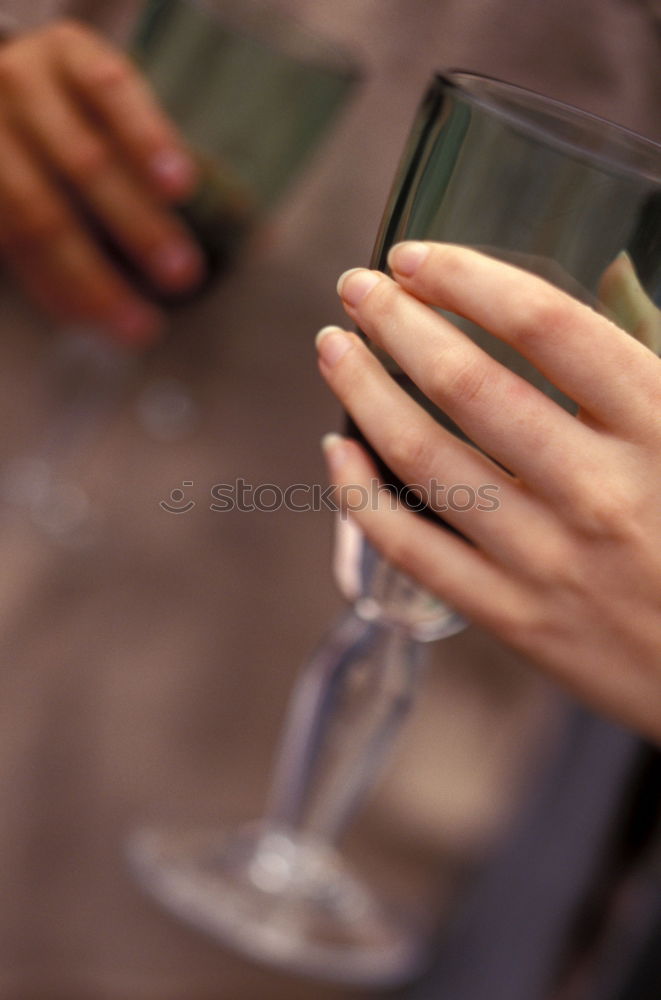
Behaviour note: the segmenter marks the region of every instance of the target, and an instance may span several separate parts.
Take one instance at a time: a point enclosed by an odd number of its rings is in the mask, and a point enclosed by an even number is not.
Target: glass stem
[[[277,761],[267,814],[267,826],[285,828],[328,841],[336,840],[373,784],[411,703],[420,667],[422,647],[405,628],[364,622],[351,612],[338,622],[318,649],[303,672],[293,694],[283,740]]]

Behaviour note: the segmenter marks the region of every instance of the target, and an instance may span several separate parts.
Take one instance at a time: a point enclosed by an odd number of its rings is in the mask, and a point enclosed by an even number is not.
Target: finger
[[[70,207],[11,131],[0,128],[0,146],[3,156],[3,169],[0,173],[0,251],[28,288],[42,304],[59,318],[98,325],[120,339],[137,345],[148,342],[157,335],[162,324],[161,313],[139,299],[128,285],[114,273],[82,227]]]
[[[367,439],[405,486],[413,488],[432,509],[502,564],[523,571],[530,562],[531,543],[544,548],[555,540],[556,519],[509,476],[486,457],[442,427],[393,381],[375,357],[356,336],[328,326],[317,337],[321,372]]]
[[[329,434],[323,441],[331,479],[338,486],[337,495],[345,512],[349,514],[388,561],[415,579],[433,593],[441,596],[451,606],[471,620],[495,630],[502,635],[510,631],[512,623],[523,616],[525,607],[530,599],[528,592],[515,583],[508,574],[461,538],[439,528],[399,506],[393,505],[383,492],[378,492],[373,503],[365,503],[365,497],[372,494],[370,487],[377,471],[358,444]],[[489,602],[484,601],[484,594],[489,594]]]
[[[52,87],[47,79],[35,74],[13,98],[10,115],[14,124],[34,146],[41,158],[65,177],[116,243],[138,267],[146,273],[157,286],[169,291],[180,291],[200,284],[204,274],[204,264],[201,253],[186,228],[164,205],[157,202],[143,184],[121,164],[111,142],[87,120],[67,94]]]
[[[121,144],[146,179],[155,184],[162,195],[175,200],[185,199],[194,191],[198,173],[196,163],[180,134],[161,109],[144,78],[129,59],[109,45],[95,33],[74,22],[64,22],[60,29],[65,42],[58,50],[57,62],[63,78],[94,112]]]
[[[61,235],[55,253],[48,250],[42,245],[29,251],[27,246],[7,255],[8,262],[30,296],[58,322],[99,330],[123,345],[141,350],[153,344],[163,332],[164,318],[159,312],[131,294],[130,290],[120,282],[114,282],[112,273],[104,274],[102,259],[94,256],[95,246],[72,232]]]
[[[631,724],[637,721],[656,738],[659,734],[657,680],[647,671],[637,671],[634,665],[627,676],[623,676],[621,652],[621,622],[612,623],[603,616],[603,607],[583,609],[585,641],[572,630],[573,603],[577,596],[573,588],[559,600],[553,586],[536,590],[519,583],[457,537],[439,529],[401,508],[394,507],[386,500],[369,506],[363,501],[375,469],[357,444],[329,434],[323,442],[332,481],[337,484],[336,496],[345,510],[385,558],[470,620],[489,629],[577,695],[596,707]],[[606,644],[599,660],[595,660],[593,633],[594,626],[612,634],[613,656]],[[649,653],[643,648],[642,663]]]
[[[371,339],[386,350],[410,376],[415,384],[463,430],[470,439],[534,490],[543,491],[549,500],[563,504],[567,501],[566,487],[573,475],[590,478],[600,466],[600,451],[597,447],[594,433],[537,389],[492,358],[460,330],[381,273],[356,269],[340,278],[340,289],[345,307]]]
[[[644,346],[587,306],[539,278],[468,248],[432,243],[408,243],[392,249],[389,262],[397,281],[418,298],[469,319],[513,347],[568,396],[607,428],[638,427],[649,423],[649,406],[657,398],[661,364]]]

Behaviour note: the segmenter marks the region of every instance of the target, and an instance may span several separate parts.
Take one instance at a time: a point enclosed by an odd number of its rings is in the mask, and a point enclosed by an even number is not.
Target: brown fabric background
[[[180,443],[156,443],[141,432],[131,399],[80,469],[104,524],[97,546],[85,552],[58,548],[4,514],[0,537],[0,1000],[292,1000],[353,995],[258,970],[170,920],[141,896],[125,872],[123,838],[138,823],[159,818],[224,823],[255,816],[261,808],[275,740],[296,671],[340,605],[329,572],[331,519],[318,513],[220,514],[209,511],[211,485],[241,477],[254,483],[325,482],[317,439],[338,424],[338,410],[315,372],[311,337],[321,325],[341,319],[333,288],[338,272],[366,260],[410,118],[429,75],[437,67],[458,66],[488,72],[568,100],[660,138],[659,24],[652,5],[635,0],[326,0],[292,0],[276,4],[350,47],[366,70],[364,85],[301,181],[215,294],[177,322],[172,341],[153,358],[147,380],[173,372],[190,384],[203,413],[196,434]],[[547,725],[545,690],[521,664],[485,636],[473,630],[442,645],[394,769],[353,842],[358,857],[368,856],[374,873],[418,897],[437,895],[429,873],[446,885],[502,811],[540,719]],[[39,385],[50,332],[8,284],[0,300],[0,447],[5,458],[33,439],[50,412]],[[126,23],[131,5],[89,2],[69,6],[107,27]],[[186,480],[197,506],[185,516],[168,515],[158,504]],[[29,26],[54,15],[56,4],[3,4]]]

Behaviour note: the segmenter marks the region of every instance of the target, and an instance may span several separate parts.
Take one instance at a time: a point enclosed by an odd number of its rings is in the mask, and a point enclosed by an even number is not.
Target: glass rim
[[[661,185],[661,143],[606,118],[530,89],[489,75],[462,69],[450,69],[435,73],[436,83],[456,91],[468,101],[495,114],[505,121],[554,148],[569,150],[591,160],[598,165],[606,164],[614,170],[646,179]],[[562,134],[560,125],[573,126],[573,135]],[[589,138],[600,140],[598,145],[590,145]],[[535,120],[534,113],[538,114],[545,121]]]

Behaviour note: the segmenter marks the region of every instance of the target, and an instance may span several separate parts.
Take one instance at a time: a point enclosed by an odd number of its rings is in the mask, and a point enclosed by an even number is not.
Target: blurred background
[[[142,895],[127,872],[123,850],[128,833],[141,823],[163,820],[228,825],[260,815],[288,697],[297,672],[342,606],[331,576],[332,518],[327,512],[211,510],[211,488],[218,483],[326,484],[318,438],[342,423],[338,408],[316,373],[312,338],[319,327],[343,319],[333,290],[340,271],[367,262],[392,178],[416,105],[434,69],[456,67],[488,73],[564,100],[660,139],[659,10],[652,0],[532,0],[525,5],[509,0],[272,0],[271,5],[349,50],[364,79],[298,181],[245,247],[234,267],[205,299],[175,314],[171,336],[156,352],[76,471],[92,502],[98,528],[86,544],[62,544],[6,509],[0,524],[0,1000],[239,1000],[353,997],[354,993],[257,968],[169,917]],[[473,628],[433,648],[431,669],[388,772],[347,839],[347,851],[377,883],[444,922],[487,848],[507,828],[554,743],[560,701],[526,664]],[[8,461],[54,417],[40,368],[49,339],[57,334],[5,278],[0,294],[0,457]],[[17,1],[1,5],[20,27],[31,27],[66,12],[84,18],[120,41],[127,35],[137,4],[31,2],[29,10]],[[171,425],[153,412],[174,378],[191,392],[184,414]]]

